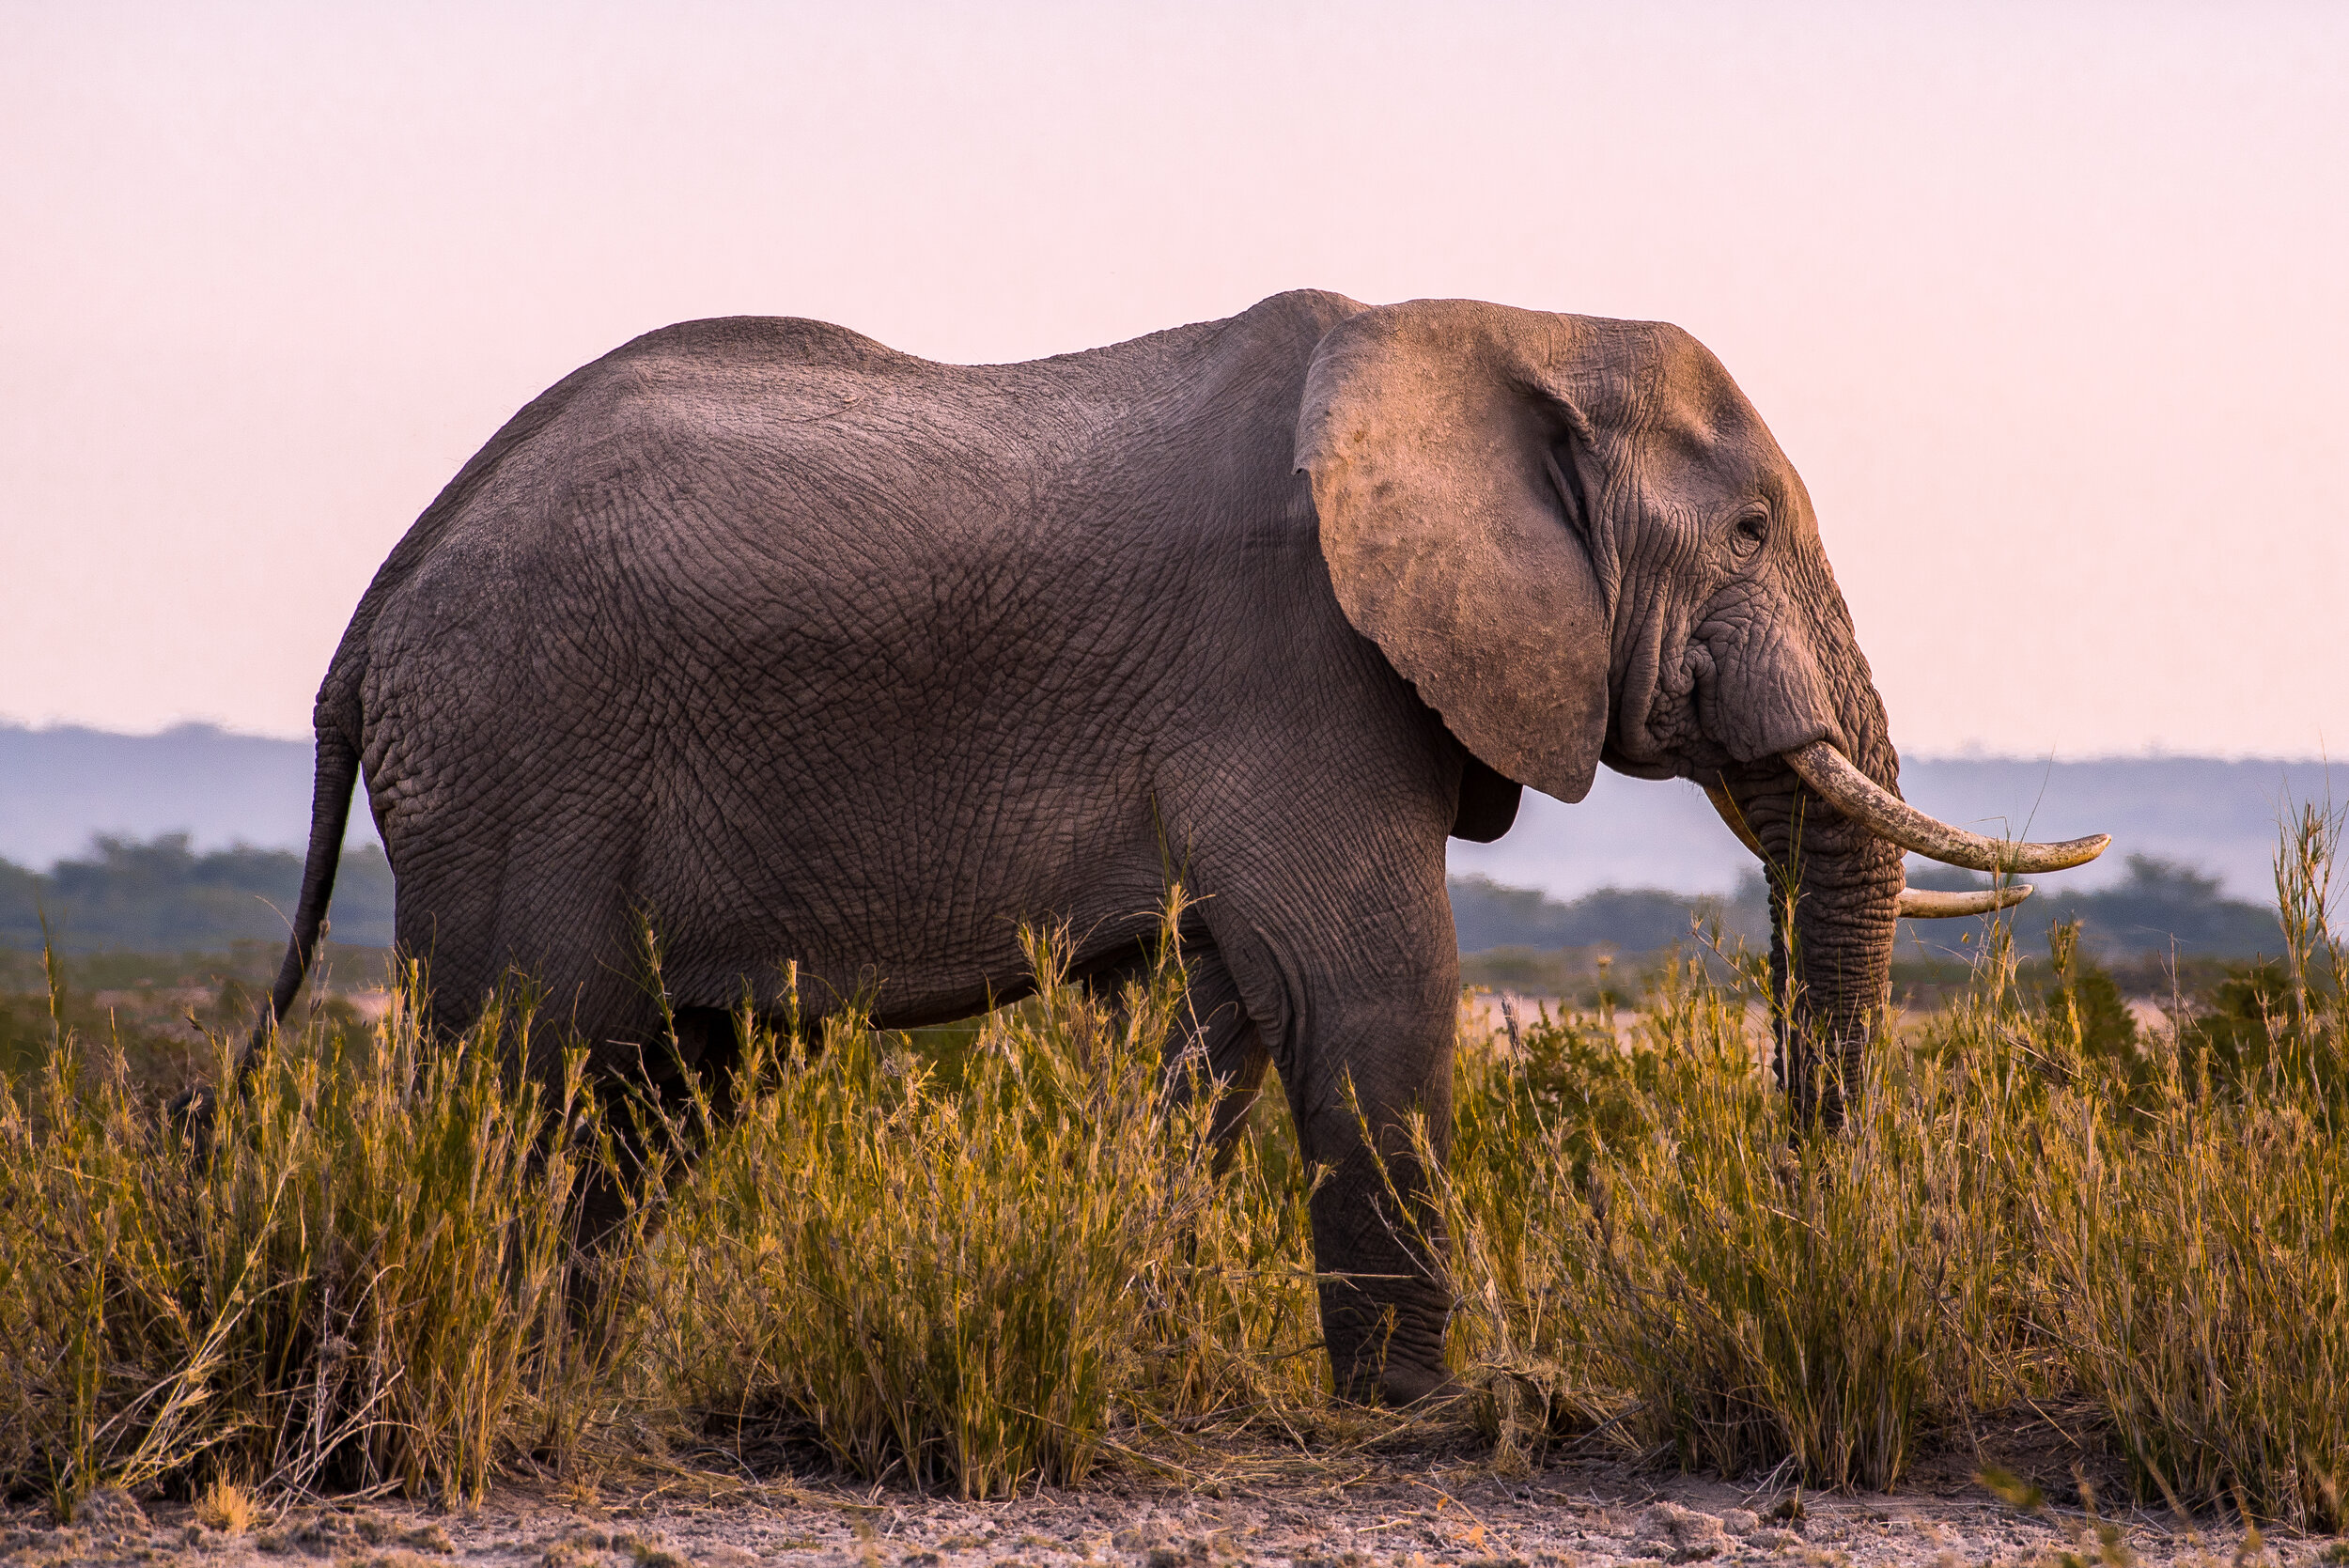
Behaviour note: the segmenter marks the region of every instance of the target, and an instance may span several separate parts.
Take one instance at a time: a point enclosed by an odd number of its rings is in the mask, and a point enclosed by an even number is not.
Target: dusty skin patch
[[[194,1506],[108,1497],[57,1528],[44,1512],[19,1509],[0,1518],[0,1568],[124,1563],[216,1568],[1229,1568],[1260,1562],[1299,1568],[1641,1568],[1695,1562],[1838,1568],[1997,1564],[2030,1568],[2099,1568],[2181,1563],[2220,1568],[2304,1568],[2349,1560],[2341,1543],[2280,1535],[2263,1540],[2206,1520],[2200,1534],[2164,1514],[2115,1512],[2118,1544],[2104,1544],[2077,1506],[2021,1516],[1974,1486],[1945,1476],[1895,1495],[1800,1496],[1612,1464],[1557,1463],[1525,1477],[1499,1477],[1487,1464],[1423,1453],[1258,1469],[1186,1487],[1137,1473],[1102,1475],[1085,1487],[982,1505],[821,1480],[745,1483],[687,1471],[555,1492],[509,1485],[476,1511],[444,1511],[395,1504],[286,1510],[241,1532],[199,1524]]]

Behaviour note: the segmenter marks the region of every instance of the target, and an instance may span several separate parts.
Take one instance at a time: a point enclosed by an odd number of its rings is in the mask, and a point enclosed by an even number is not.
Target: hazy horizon
[[[0,625],[0,717],[137,733],[193,719],[273,737],[304,736],[312,693],[360,591],[415,514],[512,411],[575,366],[672,319],[735,313],[816,316],[941,360],[1017,359],[1108,343],[1315,285],[1374,302],[1436,294],[1680,322],[1720,353],[1803,473],[1900,745],[1911,755],[2317,757],[2349,735],[2339,647],[2349,598],[2349,293],[2339,283],[2349,242],[2349,8],[2316,5],[1532,6],[878,7],[790,12],[743,4],[423,6],[381,12],[248,4],[13,6],[0,12],[0,218],[18,240],[0,258],[0,540],[19,598]]]
[[[2128,878],[2130,855],[2143,852],[2218,877],[2233,896],[2267,899],[2277,818],[2286,799],[2327,801],[2349,796],[2349,781],[2337,795],[2329,765],[2320,760],[2144,757],[2082,761],[1979,757],[1937,758],[1911,754],[1904,763],[1903,788],[1923,809],[1986,832],[2061,838],[2096,831],[2115,834],[2115,849],[2093,865],[2039,880],[2047,892],[2102,887]],[[299,850],[306,839],[312,789],[312,753],[304,742],[184,725],[142,738],[68,725],[42,731],[0,724],[0,858],[35,869],[86,856],[94,833],[145,839],[185,830],[199,852],[243,845]],[[1633,780],[1602,768],[1586,801],[1571,806],[1528,791],[1515,829],[1494,845],[1450,844],[1451,868],[1569,898],[1599,887],[1660,887],[1689,894],[1730,893],[1752,868],[1747,851],[1721,827],[1701,793],[1687,784]],[[374,843],[374,826],[364,804],[350,815],[346,843]]]
[[[2139,750],[2058,757],[1997,751],[1970,743],[1944,751],[1900,747],[1902,759],[1927,762],[2089,763],[2202,760],[2231,763],[2276,763],[2281,765],[2328,765],[2330,756],[2320,750],[2297,753],[2257,752],[2237,753],[2150,747]],[[149,738],[182,731],[210,732],[230,739],[310,741],[314,736],[306,724],[298,731],[279,732],[241,728],[204,718],[179,717],[139,728],[116,728],[69,719],[39,722],[0,714],[0,730],[12,729],[39,734],[79,729],[97,736],[125,738]]]

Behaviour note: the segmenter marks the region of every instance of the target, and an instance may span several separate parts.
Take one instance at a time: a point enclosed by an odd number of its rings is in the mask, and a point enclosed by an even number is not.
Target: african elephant
[[[397,940],[429,960],[439,1027],[461,1028],[509,968],[529,970],[608,1063],[660,1030],[634,963],[640,914],[661,933],[668,990],[706,1030],[745,994],[775,1006],[787,958],[810,995],[870,994],[890,1027],[962,1017],[1021,988],[1020,922],[1057,918],[1081,934],[1080,972],[1117,973],[1150,934],[1172,862],[1196,894],[1190,984],[1212,1068],[1246,1093],[1276,1066],[1307,1156],[1335,1168],[1311,1206],[1324,1288],[1326,1343],[1346,1390],[1410,1401],[1440,1386],[1447,1301],[1388,1224],[1347,1083],[1381,1139],[1416,1107],[1447,1127],[1458,968],[1444,877],[1447,834],[1489,841],[1509,828],[1524,785],[1579,801],[1597,768],[1703,781],[1797,895],[1772,953],[1797,1000],[1789,1086],[1814,1098],[1884,1004],[1905,843],[2022,864],[2031,857],[1902,814],[1889,728],[1798,477],[1721,365],[1677,328],[1434,300],[1381,307],[1301,290],[1226,318],[1029,364],[932,364],[809,319],[717,318],[654,331],[565,379],[517,414],[438,496],[378,572],[334,655],[317,701],[318,780],[305,885],[272,1017],[292,1001],[321,922],[359,770],[397,880]]]

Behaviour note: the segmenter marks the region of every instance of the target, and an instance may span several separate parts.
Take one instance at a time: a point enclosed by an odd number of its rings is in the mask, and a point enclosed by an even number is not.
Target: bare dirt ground
[[[2174,1563],[2283,1568],[2349,1560],[2340,1543],[2275,1533],[2263,1540],[2231,1524],[2117,1509],[2103,1517],[2119,1534],[2103,1540],[2076,1486],[2049,1485],[2049,1497],[2070,1498],[2028,1515],[2003,1505],[1969,1480],[1971,1461],[1928,1460],[1899,1494],[1796,1495],[1622,1463],[1559,1462],[1513,1478],[1458,1444],[1445,1452],[1391,1452],[1342,1464],[1217,1467],[1219,1479],[1178,1484],[1131,1464],[1101,1473],[1084,1487],[979,1504],[818,1479],[735,1483],[683,1468],[556,1491],[508,1485],[477,1509],[446,1511],[395,1503],[288,1508],[227,1531],[199,1523],[192,1506],[97,1493],[64,1528],[34,1509],[0,1516],[0,1565],[40,1568],[84,1563],[182,1564],[212,1568],[756,1568],[761,1564],[889,1568],[1069,1568],[1098,1563],[1185,1568],[1288,1563],[1293,1568],[1636,1568],[1701,1561],[1879,1568],[1910,1564],[2081,1568]]]

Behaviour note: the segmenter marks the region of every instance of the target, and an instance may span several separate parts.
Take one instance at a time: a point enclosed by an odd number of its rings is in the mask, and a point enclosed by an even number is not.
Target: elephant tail
[[[311,827],[303,881],[288,944],[264,1015],[259,1018],[239,1066],[241,1079],[293,1001],[307,974],[319,939],[324,930],[354,788],[360,770],[357,746],[339,726],[321,724],[318,731]]]

